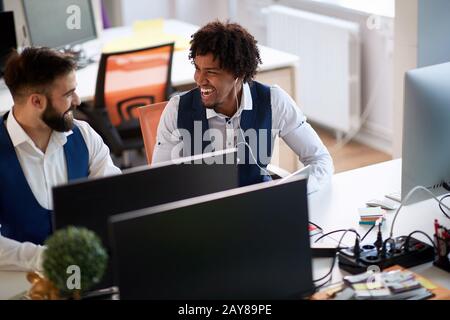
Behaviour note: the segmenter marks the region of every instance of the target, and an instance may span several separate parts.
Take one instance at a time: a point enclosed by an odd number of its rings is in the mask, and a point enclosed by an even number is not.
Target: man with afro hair
[[[304,165],[310,165],[310,176],[308,184],[308,193],[317,190],[330,178],[334,171],[332,159],[328,151],[312,127],[306,122],[306,118],[291,97],[277,85],[269,86],[253,81],[261,60],[256,40],[241,26],[235,23],[215,21],[202,27],[192,37],[189,57],[195,67],[194,77],[197,87],[189,92],[172,97],[165,108],[160,121],[157,134],[157,143],[154,150],[152,162],[156,163],[180,157],[237,147],[240,161],[239,179],[242,186],[270,180],[270,175],[266,169],[271,159],[275,139],[278,134],[297,155]]]

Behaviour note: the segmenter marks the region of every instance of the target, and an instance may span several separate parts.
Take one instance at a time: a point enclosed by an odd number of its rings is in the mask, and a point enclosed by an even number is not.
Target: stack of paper
[[[379,207],[369,207],[367,208],[362,208],[358,209],[360,217],[360,219],[359,224],[364,225],[375,225],[378,220],[381,224],[383,220],[384,220],[386,211],[382,209]]]
[[[428,298],[434,295],[428,289],[423,286],[421,282],[416,279],[413,273],[406,271],[397,270],[388,272],[374,273],[370,271],[356,276],[348,276],[344,278],[347,287],[346,298],[349,299],[349,293],[352,291],[351,299],[364,300],[370,299],[397,300],[419,300]],[[338,295],[335,299],[339,299]]]

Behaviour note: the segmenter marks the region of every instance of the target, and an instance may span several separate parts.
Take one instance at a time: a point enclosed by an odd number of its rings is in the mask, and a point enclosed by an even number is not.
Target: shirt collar
[[[249,83],[244,83],[243,86],[242,96],[241,103],[238,110],[234,116],[233,117],[237,116],[238,117],[239,117],[243,110],[252,110],[253,108],[253,103],[249,85],[247,84]],[[222,114],[218,113],[213,109],[206,109],[206,116],[209,121],[210,118],[217,117],[224,117]]]
[[[34,142],[28,135],[20,125],[15,118],[13,113],[14,107],[8,115],[6,122],[6,126],[7,130],[12,142],[13,146],[16,147],[24,143],[28,143],[34,146]],[[62,132],[52,131],[52,138],[54,138],[56,142],[62,146],[67,142],[67,136],[71,135],[74,132],[71,130],[67,132]]]

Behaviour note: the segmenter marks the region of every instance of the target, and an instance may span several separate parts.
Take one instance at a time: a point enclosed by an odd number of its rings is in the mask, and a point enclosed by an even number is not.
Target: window
[[[328,3],[343,7],[372,14],[390,17],[395,17],[395,0],[312,0],[319,2]]]

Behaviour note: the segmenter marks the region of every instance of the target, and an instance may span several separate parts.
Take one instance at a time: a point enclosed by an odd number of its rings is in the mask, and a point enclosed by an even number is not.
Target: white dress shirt
[[[316,191],[324,184],[328,182],[334,171],[332,159],[327,149],[313,128],[306,122],[306,118],[289,95],[278,86],[270,86],[272,113],[272,147],[277,135],[281,137],[294,152],[299,156],[299,160],[305,165],[311,165],[311,171],[308,183],[308,193]],[[253,110],[253,102],[249,86],[246,82],[243,86],[241,103],[236,113],[230,118],[216,112],[212,109],[206,109],[206,116],[208,120],[209,128],[221,133],[222,138],[215,138],[212,142],[212,146],[215,150],[236,147],[238,134],[242,134],[240,130],[240,119],[243,110]],[[181,135],[177,127],[178,107],[181,96],[174,96],[168,103],[162,114],[157,133],[157,143],[154,150],[152,163],[156,163],[170,160],[179,154],[172,150],[180,143]]]
[[[40,150],[19,124],[11,111],[8,116],[6,123],[6,128],[16,152],[21,167],[27,181],[37,201],[43,208],[52,210],[52,187],[68,183],[64,146],[67,141],[67,137],[74,133],[71,131],[63,133],[54,131],[52,133],[45,153]],[[0,269],[10,269],[41,270],[41,256],[44,247],[27,242],[21,243],[1,236],[1,225],[0,228]],[[75,120],[75,125],[79,128],[87,147],[89,154],[89,177],[99,177],[121,173],[120,169],[114,165],[110,156],[109,149],[98,134],[86,122]]]

